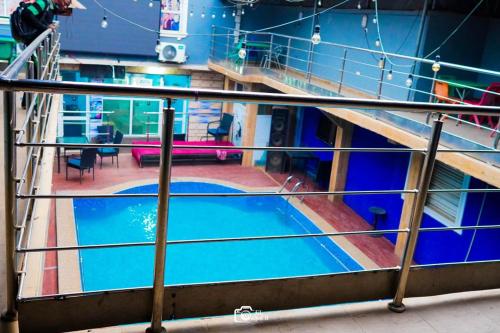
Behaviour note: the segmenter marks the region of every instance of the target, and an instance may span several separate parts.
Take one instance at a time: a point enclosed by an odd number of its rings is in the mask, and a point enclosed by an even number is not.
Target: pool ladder
[[[291,183],[293,179],[297,179],[297,181],[290,192],[293,193],[297,192],[300,187],[304,187],[307,191],[308,189],[308,185],[297,177],[290,175],[284,182],[278,191],[278,193],[282,193],[282,192],[286,187],[289,183]],[[305,197],[303,194],[299,202],[303,203]],[[291,196],[287,196],[286,202],[290,200]]]

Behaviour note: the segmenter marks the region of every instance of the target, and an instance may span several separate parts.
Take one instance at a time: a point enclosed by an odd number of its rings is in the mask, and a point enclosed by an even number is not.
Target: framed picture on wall
[[[161,0],[161,11],[160,28],[161,36],[166,37],[183,37],[187,35],[188,4],[188,0]]]

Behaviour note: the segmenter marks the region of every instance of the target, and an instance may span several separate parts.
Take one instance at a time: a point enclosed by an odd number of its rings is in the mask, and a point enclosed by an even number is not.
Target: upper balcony
[[[278,91],[286,93],[405,101],[412,100],[441,103],[491,105],[500,105],[499,93],[493,85],[500,80],[499,72],[464,66],[439,60],[424,59],[351,46],[322,41],[315,46],[309,39],[274,33],[241,31],[237,32],[233,29],[214,27],[213,31],[209,67],[240,82],[262,83]],[[413,148],[422,148],[430,134],[429,115],[396,111],[386,112],[368,109],[362,109],[347,113],[339,109],[328,108],[328,112],[386,136],[394,141]],[[500,135],[497,117],[465,117],[454,115],[446,118],[441,143],[451,149],[496,151]],[[497,169],[500,164],[500,154],[471,152],[466,155]],[[462,80],[472,74],[487,77],[488,82],[471,82]],[[432,68],[432,77],[424,74]]]

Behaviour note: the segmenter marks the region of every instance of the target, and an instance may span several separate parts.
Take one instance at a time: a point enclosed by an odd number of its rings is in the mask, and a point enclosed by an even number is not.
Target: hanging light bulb
[[[241,12],[241,15],[245,15],[245,9],[243,8]]]
[[[239,51],[238,50],[238,55],[240,59],[245,59],[246,55],[247,55],[246,46],[246,42],[243,42]]]
[[[154,5],[152,0],[150,0],[149,4],[148,5],[151,9]]]
[[[250,7],[253,7],[254,4],[252,3],[250,3]]]
[[[360,10],[362,9],[362,6],[360,0],[357,5],[357,9]]]
[[[224,20],[226,17],[226,12],[223,12],[222,17]]]
[[[206,16],[204,10],[201,14],[201,18],[204,19],[205,17]]]
[[[314,29],[314,32],[311,38],[311,41],[313,45],[317,45],[321,42],[320,29],[320,25],[316,25]]]
[[[233,17],[237,16],[236,15],[236,13],[233,9],[232,16]]]
[[[378,65],[379,68],[382,69],[384,68],[385,64],[385,60],[382,56],[379,60]]]
[[[359,70],[354,73],[358,76],[362,75],[361,74],[361,72]]]
[[[194,15],[194,13],[192,9],[189,14],[190,17],[193,17]]]
[[[155,52],[159,54],[161,50],[160,43],[160,39],[157,39],[156,43]]]
[[[303,13],[304,12],[300,11],[298,17],[299,20],[302,20],[303,18]]]
[[[372,20],[374,24],[377,24],[377,18],[375,17],[374,16],[373,20]]]
[[[215,13],[212,13],[211,18],[213,19],[217,18],[216,17]]]
[[[322,5],[322,1],[320,0],[318,0],[317,4],[320,8]]]
[[[375,46],[378,47],[380,47],[381,43],[380,44],[380,39],[377,38],[375,42]]]
[[[393,79],[393,73],[392,69],[390,70],[389,71],[387,75],[387,80],[390,81]]]
[[[102,19],[100,26],[101,24],[101,28],[106,29],[108,27],[108,23],[107,18],[105,15]]]
[[[410,74],[406,80],[405,83],[408,88],[410,88],[412,86],[413,82],[413,75]]]
[[[435,72],[438,72],[439,71],[441,67],[440,62],[440,57],[441,56],[437,55],[435,61],[432,66],[432,70]]]

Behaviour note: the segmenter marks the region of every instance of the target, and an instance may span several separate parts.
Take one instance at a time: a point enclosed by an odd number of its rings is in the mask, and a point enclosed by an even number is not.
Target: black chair
[[[222,138],[229,135],[230,130],[234,117],[233,115],[227,113],[223,113],[221,120],[209,122],[207,125],[207,141],[208,139],[209,134],[210,135],[214,137],[216,141],[221,141]],[[215,128],[210,128],[210,125],[215,123],[220,123],[219,127]]]
[[[111,143],[113,139],[114,128],[110,125],[99,125],[101,126],[97,126],[97,133],[96,142],[99,143]]]
[[[97,153],[101,159],[100,163],[100,167],[102,170],[102,163],[103,157],[112,157],[112,164],[114,164],[114,157],[116,157],[117,161],[117,168],[119,168],[119,161],[118,156],[119,152],[119,148],[109,148],[103,147],[105,148],[99,148],[97,149]],[[115,136],[113,140],[113,144],[121,144],[123,139],[123,133],[117,130]]]
[[[94,166],[96,158],[97,150],[96,148],[88,148],[82,150],[81,156],[78,158],[68,158],[66,165],[66,180],[68,180],[68,168],[78,169],[80,172],[80,185],[82,182],[82,177],[85,170],[88,170],[88,173],[92,168],[93,179],[94,181],[95,177]]]

